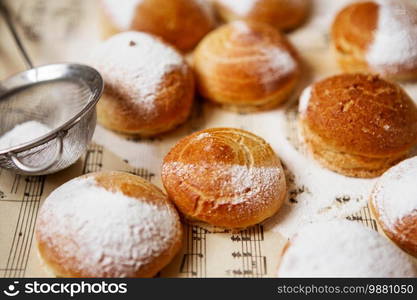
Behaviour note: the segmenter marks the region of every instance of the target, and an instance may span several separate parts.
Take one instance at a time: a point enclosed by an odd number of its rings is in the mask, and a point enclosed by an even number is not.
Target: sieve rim
[[[56,72],[63,74],[76,70],[81,70],[96,81],[96,85],[95,88],[84,79],[78,77],[77,79],[87,85],[91,92],[91,97],[84,107],[70,119],[60,126],[42,136],[22,144],[3,149],[0,149],[0,156],[20,153],[29,150],[47,143],[56,138],[61,134],[69,130],[84,118],[89,113],[93,110],[101,97],[104,89],[104,81],[100,73],[95,69],[87,65],[74,63],[57,63],[53,64],[42,65],[26,71],[15,74],[5,79],[0,82],[0,98],[4,97],[10,94],[37,84],[62,80],[69,77],[54,77],[50,74],[56,74]],[[42,75],[40,80],[33,80],[34,75],[37,79],[40,73],[46,77],[43,79]],[[7,89],[8,82],[13,88]],[[16,85],[16,81],[22,85]],[[2,91],[1,89],[6,87],[6,89]]]

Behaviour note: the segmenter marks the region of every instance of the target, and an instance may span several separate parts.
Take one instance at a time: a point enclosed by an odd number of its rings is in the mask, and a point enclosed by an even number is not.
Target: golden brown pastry
[[[269,145],[262,139],[248,132],[242,130],[229,128],[215,128],[197,132],[179,141],[165,157],[162,170],[162,180],[169,196],[174,202],[179,210],[188,218],[205,222],[215,226],[231,228],[244,228],[261,222],[276,213],[283,203],[286,196],[286,186],[285,175],[279,159]]]
[[[120,172],[101,172],[87,175],[69,181],[50,194],[41,208],[37,222],[35,235],[40,256],[48,269],[58,277],[152,277],[170,262],[181,246],[182,230],[178,215],[174,207],[160,190],[149,182],[137,176]]]
[[[303,277],[324,277],[328,278],[355,277],[386,277],[390,278],[405,277],[417,277],[417,268],[408,256],[375,231],[356,222],[339,220],[309,224],[301,228],[292,238],[284,253],[278,272],[278,277],[298,278]]]
[[[353,74],[343,74],[328,78],[314,84],[304,92],[300,100],[300,123],[305,140],[315,158],[325,166],[332,170],[348,176],[359,177],[373,177],[381,175],[384,171],[401,160],[407,157],[411,149],[417,142],[417,107],[406,93],[400,86],[386,81],[375,75]]]
[[[211,5],[212,4],[205,0],[107,0],[102,0],[102,4],[104,14],[102,17],[103,37],[107,38],[116,33],[130,30],[147,32],[159,36],[182,51],[187,51],[192,49],[215,25],[215,20]]]
[[[340,65],[345,72],[367,72],[378,73],[386,77],[396,79],[412,79],[417,77],[417,6],[403,0],[375,0],[355,3],[348,6],[337,15],[332,26],[332,41]]]
[[[306,18],[310,9],[311,4],[310,0],[214,0],[215,5],[220,15],[225,21],[244,20],[266,23],[271,25],[280,30],[287,30],[292,29],[300,25]]]
[[[183,57],[173,48],[159,39],[149,34],[137,32],[125,32],[116,35],[103,43],[94,50],[91,56],[91,64],[102,74],[105,84],[104,93],[97,107],[99,122],[106,127],[115,131],[143,136],[150,136],[171,130],[186,120],[190,114],[195,92],[193,74]]]
[[[380,226],[389,238],[400,247],[411,255],[417,257],[417,176],[417,157],[415,157],[404,161],[390,169],[379,178],[372,193],[370,200],[370,206]]]
[[[200,92],[204,97],[229,109],[241,112],[255,111],[272,108],[287,99],[299,80],[300,74],[300,68],[296,52],[284,36],[270,26],[265,24],[237,21],[222,26],[206,36],[196,49],[193,58]]]

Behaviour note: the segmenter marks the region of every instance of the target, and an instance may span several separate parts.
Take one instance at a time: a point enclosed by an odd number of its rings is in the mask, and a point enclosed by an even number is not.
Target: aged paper
[[[151,181],[156,175],[145,169],[134,168],[101,146],[92,144],[83,158],[70,168],[52,176],[40,176],[32,177],[17,175],[4,170],[0,170],[0,277],[44,277],[49,275],[43,267],[38,257],[33,236],[37,214],[40,206],[45,197],[54,189],[72,178],[86,173],[104,170],[113,170],[129,172]],[[183,250],[167,268],[161,272],[160,276],[173,277],[272,277],[277,267],[280,255],[286,241],[280,234],[272,232],[265,232],[263,226],[259,225],[243,231],[232,232],[216,228],[211,228],[201,224],[185,224]]]
[[[347,178],[323,169],[312,161],[303,150],[297,133],[296,116],[296,106],[300,89],[285,106],[271,112],[257,114],[241,115],[223,111],[198,99],[191,118],[187,123],[171,133],[149,140],[140,140],[118,135],[98,126],[92,143],[87,152],[74,166],[57,174],[38,177],[19,176],[0,169],[0,277],[48,277],[37,256],[33,234],[37,214],[42,202],[54,188],[79,175],[102,170],[118,170],[130,172],[145,178],[162,188],[160,177],[160,167],[162,159],[176,141],[190,133],[203,128],[227,126],[249,130],[265,138],[280,156],[286,169],[289,189],[288,201],[278,214],[263,224],[242,231],[232,232],[199,224],[184,223],[185,236],[182,252],[158,275],[164,277],[274,277],[287,240],[302,224],[332,217],[347,218],[378,230],[377,225],[366,204],[368,193],[373,184],[373,180],[359,180]],[[11,0],[10,3],[22,36],[35,65],[64,61],[87,62],[89,50],[99,42],[98,0],[67,0],[63,1],[43,0]],[[289,38],[294,43],[306,65],[303,87],[315,80],[339,72],[330,52],[328,32],[328,27],[335,11],[352,0],[315,0],[313,15],[305,27],[290,34]],[[0,18],[0,79],[24,69],[24,65],[5,25]],[[404,88],[417,99],[417,85],[408,84]]]

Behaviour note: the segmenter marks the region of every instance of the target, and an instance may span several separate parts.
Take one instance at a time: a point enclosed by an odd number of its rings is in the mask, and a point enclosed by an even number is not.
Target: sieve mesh
[[[95,103],[101,94],[102,88],[102,79],[96,71],[86,66],[74,65],[68,69],[68,65],[52,65],[43,67],[50,77],[58,79],[39,81],[40,75],[36,78],[35,83],[27,80],[23,81],[19,84],[10,84],[16,81],[16,78],[9,80],[9,85],[14,87],[1,95],[2,88],[0,84],[0,137],[18,125],[30,121],[37,121],[46,125],[52,129],[48,134],[31,141],[26,141],[20,145],[14,145],[8,149],[0,149],[0,164],[2,168],[12,169],[20,173],[30,173],[20,169],[11,158],[11,154],[15,156],[24,164],[30,167],[36,167],[48,165],[56,156],[59,151],[60,139],[62,135],[62,152],[58,160],[52,167],[37,173],[37,175],[53,173],[65,168],[72,164],[82,155],[91,139],[96,125]],[[61,73],[54,74],[54,69],[60,69]],[[43,72],[36,72],[37,76]]]
[[[37,121],[49,127],[50,132],[32,141],[25,141],[20,145],[14,145],[7,149],[0,149],[0,167],[14,170],[19,173],[34,175],[42,175],[59,171],[75,162],[85,150],[92,137],[96,123],[96,115],[95,106],[100,97],[103,90],[103,81],[99,73],[91,67],[77,64],[53,64],[34,68],[32,63],[19,37],[10,13],[4,2],[0,0],[0,13],[4,18],[12,36],[29,69],[10,78],[0,83],[0,136],[21,124],[30,121]]]
[[[2,135],[16,126],[30,120],[36,120],[46,125],[52,129],[56,129],[80,112],[88,103],[91,97],[91,92],[89,88],[81,82],[77,82],[68,80],[57,80],[38,84],[35,84],[16,92],[1,99],[0,104],[0,110],[3,116],[0,120],[0,135]]]

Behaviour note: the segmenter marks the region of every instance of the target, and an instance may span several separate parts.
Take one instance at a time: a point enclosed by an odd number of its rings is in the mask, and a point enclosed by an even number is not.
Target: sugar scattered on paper
[[[323,168],[311,155],[306,147],[299,130],[297,108],[290,106],[285,109],[272,112],[266,112],[262,114],[262,125],[255,122],[253,130],[270,143],[274,150],[280,157],[286,169],[289,190],[288,200],[276,215],[266,222],[266,226],[288,237],[292,236],[297,230],[305,224],[317,221],[348,217],[359,211],[367,205],[367,201],[374,184],[374,179],[366,179],[350,178]],[[264,124],[270,124],[274,130],[270,131],[270,127],[265,128]]]

